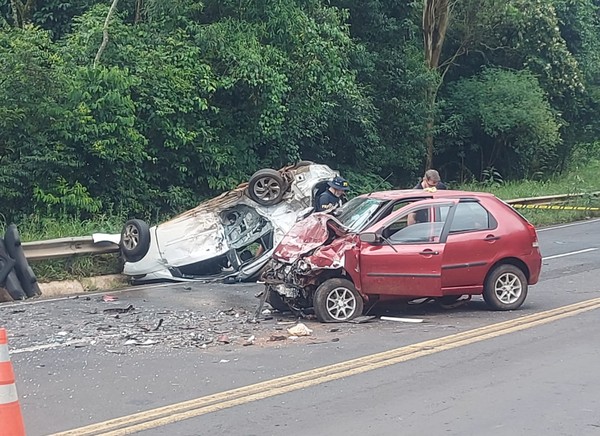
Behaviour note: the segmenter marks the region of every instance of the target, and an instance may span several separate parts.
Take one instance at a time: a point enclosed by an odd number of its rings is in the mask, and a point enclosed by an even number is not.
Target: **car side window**
[[[393,222],[389,224],[383,232],[383,236],[387,238],[390,243],[397,244],[403,244],[435,242],[439,241],[442,230],[445,222],[439,220],[431,206],[425,206],[419,209],[415,210],[400,217]]]
[[[454,233],[481,230],[496,228],[496,222],[486,209],[482,205],[477,202],[460,202],[457,206],[450,228],[450,233]]]

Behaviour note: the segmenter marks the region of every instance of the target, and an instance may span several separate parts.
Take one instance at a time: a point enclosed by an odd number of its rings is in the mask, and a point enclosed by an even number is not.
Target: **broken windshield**
[[[387,201],[370,197],[357,197],[344,204],[335,214],[339,221],[352,232],[356,233],[363,229],[371,222],[371,218],[375,216],[376,213]]]

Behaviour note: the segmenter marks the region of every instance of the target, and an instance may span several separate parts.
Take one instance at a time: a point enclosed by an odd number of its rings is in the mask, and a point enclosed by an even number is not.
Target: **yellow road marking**
[[[600,297],[567,306],[538,313],[415,344],[330,365],[222,392],[179,403],[142,412],[55,434],[50,436],[90,436],[94,435],[113,436],[126,435],[170,424],[209,413],[317,385],[381,368],[447,350],[463,346],[541,325],[592,310],[600,308]]]

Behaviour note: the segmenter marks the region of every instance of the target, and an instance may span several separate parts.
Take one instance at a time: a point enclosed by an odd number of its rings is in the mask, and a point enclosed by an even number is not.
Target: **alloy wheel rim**
[[[349,289],[342,287],[333,289],[328,295],[326,303],[327,311],[332,318],[339,321],[342,321],[350,318],[356,309],[356,299],[353,293]]]
[[[261,199],[266,201],[271,200],[275,198],[280,194],[281,188],[277,180],[270,177],[265,177],[258,179],[253,189],[256,196]]]
[[[512,273],[504,273],[498,277],[495,283],[495,294],[499,301],[504,304],[511,304],[517,301],[521,296],[523,288],[520,278],[516,275]]]
[[[123,244],[126,249],[131,250],[137,246],[139,242],[139,232],[136,226],[130,225],[125,228],[123,239]]]

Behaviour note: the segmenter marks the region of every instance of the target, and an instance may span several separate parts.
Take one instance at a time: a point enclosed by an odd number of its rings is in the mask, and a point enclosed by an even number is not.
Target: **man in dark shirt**
[[[425,172],[421,182],[416,185],[413,189],[427,189],[434,190],[438,189],[442,190],[446,190],[447,186],[442,182],[439,174],[437,170],[433,169],[430,169]],[[409,215],[407,219],[407,224],[410,225],[415,223],[428,222],[428,214],[426,209],[423,209]]]
[[[329,188],[318,197],[317,200],[315,210],[317,212],[328,212],[338,207],[342,204],[342,195],[350,189],[348,181],[337,175],[332,181],[328,182]]]
[[[430,189],[432,188],[444,190],[447,189],[446,185],[442,182],[439,174],[437,170],[433,169],[428,169],[425,173],[421,182],[416,185],[413,189]]]

